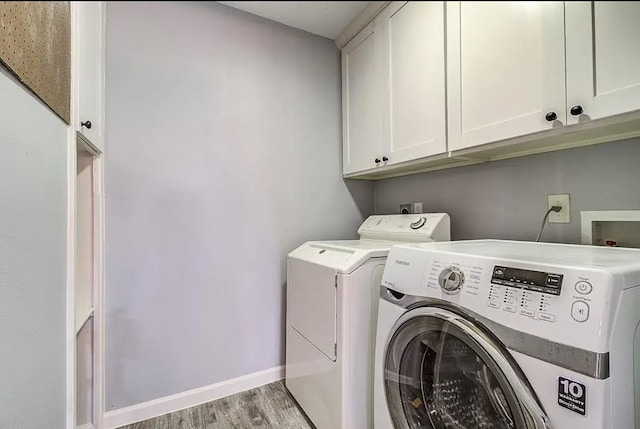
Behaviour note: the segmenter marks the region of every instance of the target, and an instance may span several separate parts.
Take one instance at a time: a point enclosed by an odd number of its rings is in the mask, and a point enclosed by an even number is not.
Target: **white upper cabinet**
[[[377,178],[432,168],[557,149],[634,137],[640,134],[640,2],[586,1],[416,2],[390,2],[343,50],[343,87],[344,175]],[[609,119],[585,125],[579,124],[602,118]]]
[[[382,163],[383,141],[383,129],[382,88],[380,72],[380,57],[378,37],[375,23],[371,23],[364,29],[348,44],[342,50],[343,120],[343,173],[347,174],[374,168]]]
[[[444,19],[445,15],[444,2],[392,2],[381,14],[379,18],[381,38],[385,100],[384,106],[385,112],[384,157],[389,165],[446,152],[445,48]]]
[[[576,1],[566,3],[567,94],[567,108],[570,113],[568,120],[573,123],[615,115],[640,109],[640,1],[619,2],[598,1],[592,2]]]
[[[447,2],[447,60],[449,132],[448,136],[449,150],[461,149],[533,133],[566,124],[564,29],[564,7],[562,2]]]
[[[388,166],[446,152],[446,108],[444,2],[392,2],[342,50],[343,111],[343,171],[345,175]]]
[[[75,26],[76,31],[74,44],[77,56],[77,66],[75,70],[77,78],[77,85],[78,109],[74,125],[86,140],[100,152],[104,151],[104,86],[105,24],[105,2],[83,1],[74,2]]]

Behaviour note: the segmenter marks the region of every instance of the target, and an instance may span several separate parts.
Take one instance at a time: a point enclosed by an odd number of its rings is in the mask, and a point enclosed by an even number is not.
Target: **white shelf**
[[[93,411],[94,407],[94,327],[93,320],[91,317],[79,331],[76,338],[76,414],[75,412],[77,428],[85,428],[94,421]]]
[[[81,311],[76,313],[75,330],[76,335],[79,333],[82,328],[91,317],[92,317],[94,313],[94,309],[93,307],[89,307]]]

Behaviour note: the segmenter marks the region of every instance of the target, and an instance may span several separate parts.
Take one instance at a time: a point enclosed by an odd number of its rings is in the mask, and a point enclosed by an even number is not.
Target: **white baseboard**
[[[76,429],[94,429],[94,427],[92,423],[87,423],[76,427]]]
[[[284,378],[284,366],[279,366],[229,380],[195,389],[112,411],[105,413],[104,418],[104,429],[113,429],[198,405],[205,403],[267,384],[278,381]]]

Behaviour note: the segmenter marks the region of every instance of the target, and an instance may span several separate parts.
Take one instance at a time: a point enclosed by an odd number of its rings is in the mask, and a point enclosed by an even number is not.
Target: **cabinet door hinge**
[[[335,355],[337,359],[337,343],[335,343],[334,346],[334,357]]]
[[[334,287],[337,288],[337,282],[338,284],[337,279],[337,274],[334,278]]]

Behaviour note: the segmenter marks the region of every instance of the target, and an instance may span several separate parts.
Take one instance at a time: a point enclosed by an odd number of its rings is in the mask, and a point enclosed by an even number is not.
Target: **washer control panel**
[[[545,294],[560,295],[563,278],[563,274],[551,273],[495,265],[493,269],[491,280],[492,284],[500,285],[529,291],[540,292]]]
[[[596,343],[606,340],[606,308],[611,301],[611,288],[607,286],[612,279],[600,271],[547,265],[501,261],[485,261],[464,255],[438,254],[434,252],[423,263],[425,267],[420,293],[413,293],[408,289],[406,293],[446,300],[475,312],[505,326],[513,327],[540,337],[567,344],[578,344],[579,340]],[[405,259],[415,265],[420,265],[406,255]]]
[[[575,246],[537,245],[529,243],[471,241],[471,242],[396,245],[391,248],[382,279],[382,285],[396,292],[422,299],[445,300],[463,311],[503,326],[557,343],[599,352],[607,351],[610,346],[611,330],[615,312],[623,295],[623,277],[627,271],[619,272],[615,266],[606,265],[618,256],[609,252],[599,265],[594,262],[572,262],[585,252],[587,257],[598,249],[585,249]],[[539,256],[536,252],[549,252]]]

